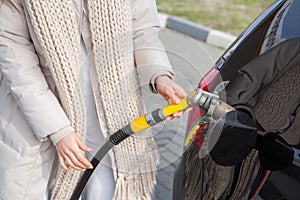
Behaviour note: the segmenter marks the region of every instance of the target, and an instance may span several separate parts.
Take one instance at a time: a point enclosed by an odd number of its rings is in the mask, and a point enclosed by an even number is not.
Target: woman
[[[173,82],[174,73],[158,38],[159,24],[154,0],[105,0],[101,1],[85,0],[4,0],[0,9],[0,129],[1,136],[0,151],[0,177],[1,181],[0,192],[0,199],[47,199],[51,174],[56,166],[54,162],[55,148],[58,156],[59,164],[51,199],[69,199],[82,171],[93,166],[84,156],[83,152],[95,152],[108,136],[142,113],[142,108],[136,69],[146,83],[155,91],[159,93],[170,103],[175,103],[186,95],[183,89]],[[158,161],[156,146],[151,137],[131,137],[115,147],[106,163],[111,161],[112,169],[105,164],[101,164],[87,187],[87,199],[149,199],[155,180],[155,167]]]

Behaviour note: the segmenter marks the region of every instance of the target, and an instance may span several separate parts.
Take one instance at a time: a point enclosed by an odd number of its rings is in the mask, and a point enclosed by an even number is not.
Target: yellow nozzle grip
[[[200,127],[200,125],[195,125],[188,135],[188,136],[185,141],[184,146],[187,147],[190,143],[192,139],[196,133],[197,131]]]
[[[179,104],[173,104],[166,106],[165,107],[161,109],[163,115],[166,117],[170,116],[178,112],[180,112],[188,108],[189,106],[189,104],[187,102],[187,98],[182,98],[184,99],[181,99]],[[146,129],[150,127],[146,119],[146,115],[144,115],[130,122],[130,126],[131,130],[135,133],[137,133]],[[195,95],[196,91],[195,89],[188,97],[188,98],[192,98]]]
[[[189,107],[188,102],[187,104],[187,99],[185,98],[181,100],[179,104],[172,104],[167,106],[162,109],[162,111],[165,117],[170,116],[178,112],[180,112],[184,110]]]
[[[135,133],[137,133],[146,129],[150,127],[151,126],[147,123],[146,119],[146,115],[144,115],[130,122],[130,126],[131,130]]]

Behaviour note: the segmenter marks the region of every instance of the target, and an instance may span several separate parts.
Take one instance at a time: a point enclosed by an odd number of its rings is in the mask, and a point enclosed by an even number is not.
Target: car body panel
[[[204,83],[206,89],[211,92],[213,92],[219,84],[225,81],[230,81],[242,67],[260,55],[262,55],[275,46],[288,39],[300,37],[300,0],[277,0],[258,16],[240,35],[217,61],[213,67],[214,69],[219,70],[219,73],[213,73],[214,75],[213,80],[210,76],[210,83],[206,86],[204,82],[207,77],[212,75],[211,70],[200,82],[199,87],[202,88]],[[182,199],[184,196],[184,176],[185,164],[186,160],[185,158],[186,154],[184,153],[181,161],[175,173],[174,180],[173,199]],[[198,108],[194,106],[189,116],[188,120],[187,133],[194,122],[202,115]],[[300,169],[291,166],[289,171],[293,171],[293,174],[287,174],[294,181],[295,176],[300,186],[300,175]],[[194,144],[199,145],[199,137],[195,136]],[[232,185],[233,190],[236,187]],[[272,174],[270,179],[272,181]]]

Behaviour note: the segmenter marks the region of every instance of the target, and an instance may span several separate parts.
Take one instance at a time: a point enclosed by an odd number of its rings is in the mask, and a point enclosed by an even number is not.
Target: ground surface
[[[215,60],[220,56],[223,50],[207,44],[203,42],[195,40],[182,34],[166,29],[161,31],[160,37],[165,46],[172,65],[176,73],[176,82],[182,86],[188,93],[197,87],[198,82],[213,65]],[[186,113],[182,118],[174,120],[155,126],[151,131],[155,138],[160,154],[160,161],[157,174],[157,183],[153,200],[172,200],[172,192],[173,176],[180,157],[183,152],[183,147],[187,117]],[[165,106],[166,102],[161,97],[150,92],[147,86],[143,86],[143,95],[148,111],[152,111],[156,109]]]
[[[158,10],[163,13],[165,13],[184,18],[202,25],[226,32],[235,35],[237,35],[267,7],[275,0],[157,0]]]

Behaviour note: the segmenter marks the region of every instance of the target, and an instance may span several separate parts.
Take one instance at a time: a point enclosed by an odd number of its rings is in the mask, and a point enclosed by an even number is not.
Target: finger
[[[70,164],[72,164],[69,166],[73,167],[74,165],[75,169],[84,170],[87,168],[86,166],[77,159],[78,155],[77,155],[78,153],[76,151],[72,151],[72,152],[67,154],[67,155],[71,162]],[[81,151],[79,154],[82,154]]]
[[[170,96],[169,96],[171,100],[171,103],[175,104],[179,104],[180,103],[180,99],[177,97],[176,92],[173,88],[168,90],[170,91],[169,92]]]
[[[184,112],[188,112],[192,111],[192,107],[189,108],[184,111]]]
[[[175,93],[177,96],[177,97],[181,99],[182,98],[188,97],[187,96],[187,94],[184,89],[176,84],[176,86],[174,88]]]
[[[172,116],[168,116],[167,118],[166,116],[166,121],[169,121],[175,118]]]
[[[180,99],[182,99],[186,97],[187,95],[183,89],[179,86],[177,85],[174,89],[172,94],[174,95],[170,98],[172,98],[172,103],[180,104],[178,103],[180,103]]]
[[[179,104],[180,103],[180,99],[176,96],[172,99],[174,99],[174,103]]]
[[[175,91],[171,90],[174,91],[172,93],[171,100],[172,98],[172,103],[177,104],[181,103],[180,102],[180,100],[175,93]]]
[[[63,169],[70,172],[70,168],[66,165],[64,160],[61,155],[58,155],[59,162]]]
[[[164,96],[165,100],[169,103],[167,104],[176,104],[180,103],[180,102],[179,98],[174,94],[176,93],[171,93],[173,94],[169,93],[172,95],[165,97]]]
[[[172,88],[167,87],[163,87],[163,88],[160,93],[163,97],[167,100],[171,99],[172,101],[172,103],[174,103],[172,98],[175,94]]]
[[[86,169],[83,168],[79,168],[81,167],[76,166],[76,164],[74,164],[71,158],[67,156],[65,156],[64,159],[64,164],[70,168],[71,168],[78,170],[83,171]]]
[[[173,102],[174,101],[170,98],[169,98],[167,99],[166,99],[168,104],[172,104]]]
[[[93,149],[88,148],[79,138],[80,137],[76,137],[76,140],[78,145],[80,149],[86,152],[89,152]]]
[[[176,117],[181,117],[183,114],[183,112],[177,112],[179,113],[174,113],[173,116]]]
[[[75,152],[74,155],[75,155],[77,160],[79,161],[81,165],[83,165],[85,169],[87,168],[92,169],[93,167],[93,166],[86,158],[82,153],[78,151],[79,152]]]

